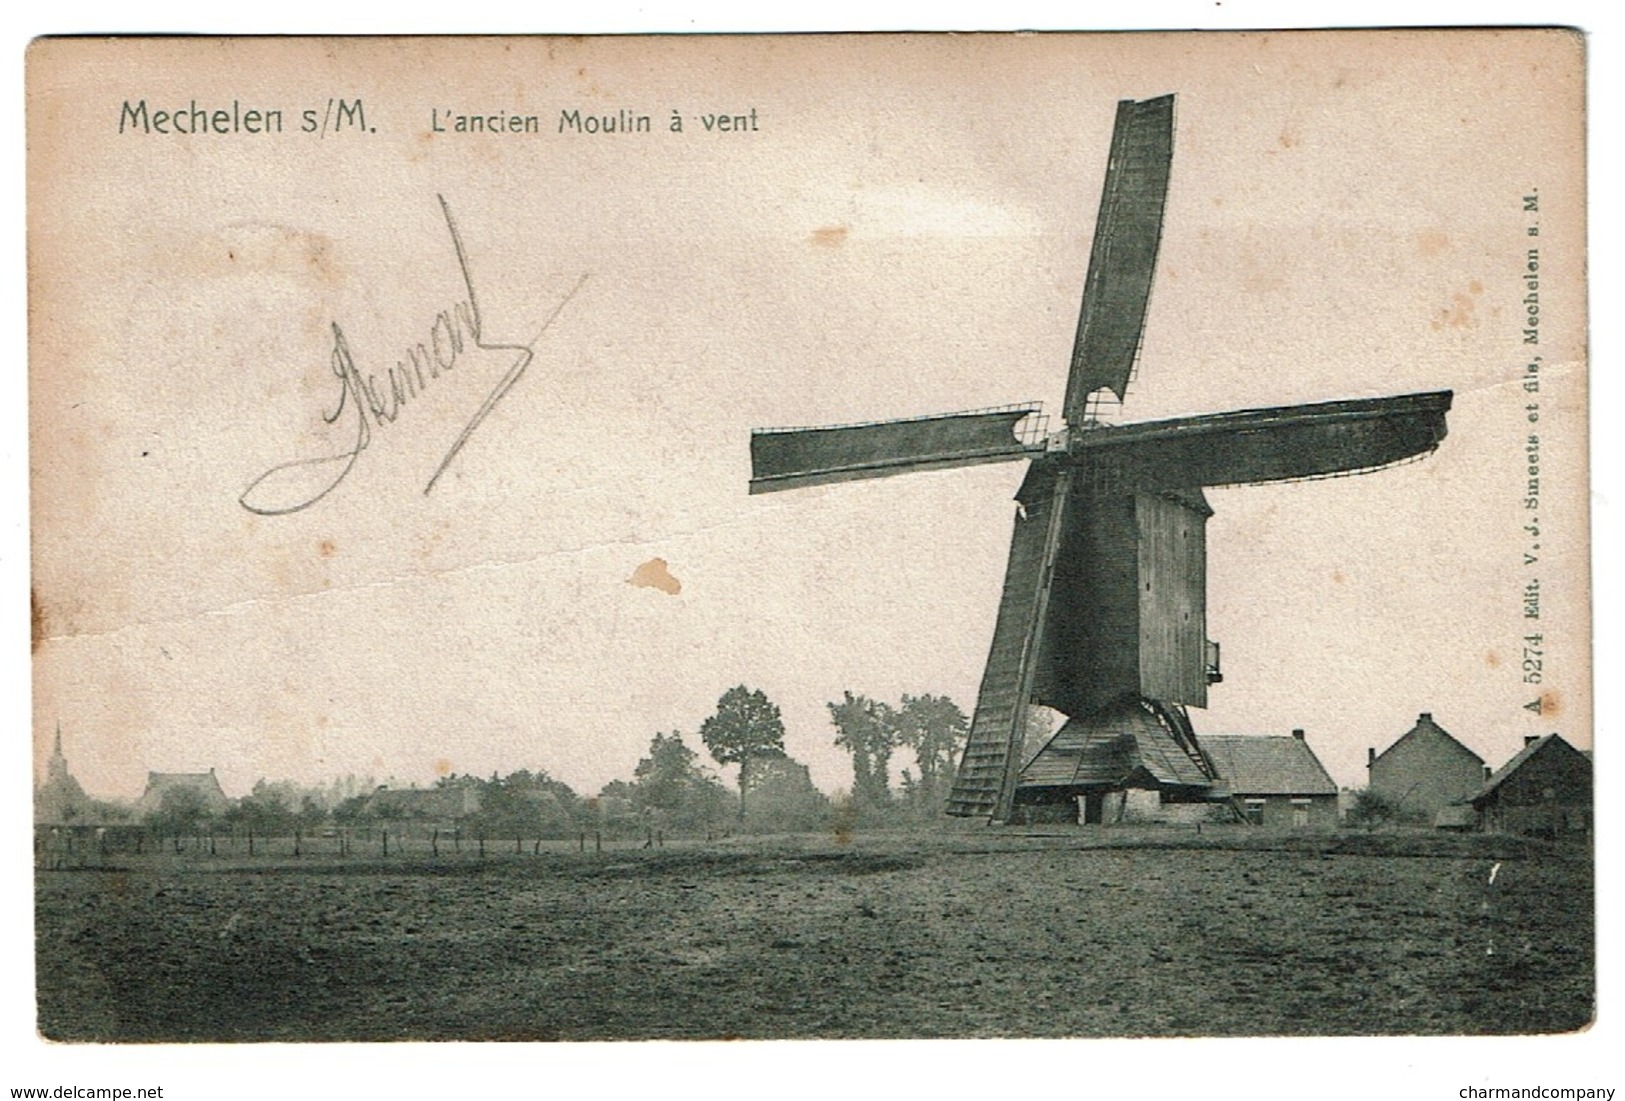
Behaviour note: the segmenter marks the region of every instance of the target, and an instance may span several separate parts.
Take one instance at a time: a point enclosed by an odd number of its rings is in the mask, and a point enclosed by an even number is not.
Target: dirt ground
[[[395,860],[244,861],[122,858],[105,867],[38,872],[36,885],[39,1026],[52,1039],[114,1041],[739,1038],[1513,1033],[1579,1030],[1589,1022],[1595,997],[1591,852],[1508,838],[1394,834],[1286,835],[1235,827],[1195,834],[1091,828],[1054,831],[749,839],[591,853],[569,851]]]

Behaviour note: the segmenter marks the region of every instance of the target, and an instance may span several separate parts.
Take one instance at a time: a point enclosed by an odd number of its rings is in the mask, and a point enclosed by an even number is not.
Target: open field
[[[567,849],[416,858],[190,859],[168,855],[107,858],[108,868],[38,872],[36,888],[40,1030],[53,1039],[118,1041],[887,1037],[1514,1033],[1581,1029],[1593,1014],[1594,935],[1591,852],[1512,838],[1415,834],[1286,835],[1234,826],[1204,831],[1085,829],[817,837],[746,838],[580,853]]]

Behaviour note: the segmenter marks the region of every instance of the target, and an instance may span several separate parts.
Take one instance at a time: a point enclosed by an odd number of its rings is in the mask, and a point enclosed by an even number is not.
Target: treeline
[[[378,786],[349,777],[318,788],[261,779],[250,793],[222,807],[191,787],[170,790],[144,820],[149,829],[178,836],[224,829],[263,837],[313,835],[330,828],[442,828],[487,838],[567,838],[588,830],[622,834],[657,830],[677,834],[802,831],[915,823],[939,817],[969,725],[966,715],[947,697],[904,695],[896,705],[849,692],[828,705],[835,744],[852,756],[852,789],[833,798],[814,787],[807,766],[787,755],[780,709],[762,692],[740,685],[726,691],[699,728],[697,749],[680,731],[656,732],[629,778],[610,781],[594,796],[584,796],[543,770],[523,770],[487,777],[451,774],[427,788]],[[738,766],[738,788],[730,790],[714,767]]]
[[[854,774],[850,808],[858,821],[877,824],[934,819],[941,815],[951,784],[954,767],[969,731],[969,719],[950,698],[932,695],[912,696],[904,694],[898,706],[847,691],[842,701],[827,704],[836,733],[835,744],[851,754]],[[891,782],[893,758],[900,750],[913,754],[913,768],[902,767],[895,791]]]

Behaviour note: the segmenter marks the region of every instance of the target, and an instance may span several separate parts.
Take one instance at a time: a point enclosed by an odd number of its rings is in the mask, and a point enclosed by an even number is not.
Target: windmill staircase
[[[1055,506],[1063,497],[1071,474],[1063,473],[1057,480],[1054,492],[1027,505],[1017,519],[993,638],[967,742],[946,809],[950,815],[1008,818],[1016,773],[1021,764],[1014,748],[1024,726],[1040,632],[1052,578],[1062,510]]]

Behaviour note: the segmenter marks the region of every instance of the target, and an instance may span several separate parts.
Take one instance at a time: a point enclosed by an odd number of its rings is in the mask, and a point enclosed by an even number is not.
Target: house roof
[[[1462,743],[1434,721],[1431,713],[1423,712],[1419,716],[1415,725],[1386,748],[1382,753],[1377,755],[1371,763],[1381,759],[1403,743],[1412,739],[1431,735],[1438,737],[1455,746],[1474,760],[1481,768],[1485,763],[1482,757]]]
[[[1200,742],[1212,760],[1220,776],[1236,795],[1337,795],[1338,788],[1305,740],[1295,736],[1221,735],[1201,735]]]
[[[1211,781],[1151,713],[1139,707],[1100,716],[1069,719],[1022,771],[1020,785],[1037,787],[1108,786],[1207,786]]]
[[[1590,761],[1589,755],[1575,749],[1556,733],[1551,733],[1529,741],[1519,752],[1491,776],[1477,792],[1471,796],[1469,801],[1475,804],[1494,792],[1522,766],[1552,743],[1558,743]]]
[[[172,791],[192,790],[202,797],[207,805],[220,807],[230,803],[212,769],[205,773],[162,773],[149,771],[147,786],[138,804],[145,808],[157,808],[162,802],[165,795]]]

